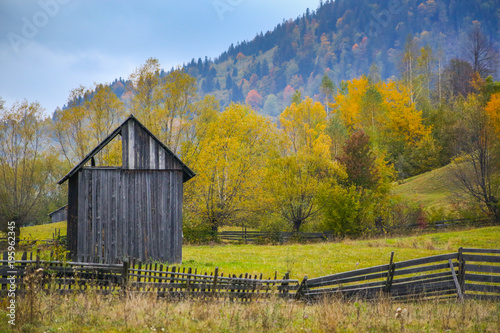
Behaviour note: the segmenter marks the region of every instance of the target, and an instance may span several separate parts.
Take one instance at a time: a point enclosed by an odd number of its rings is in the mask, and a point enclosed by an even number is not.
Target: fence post
[[[124,296],[127,296],[128,279],[129,279],[128,273],[129,269],[129,260],[130,259],[126,258],[123,260],[122,277],[122,282],[121,280],[122,286],[121,284],[122,291]]]
[[[296,295],[295,299],[298,300],[304,297],[304,291],[306,287],[306,285],[308,278],[309,277],[305,276],[304,277],[296,293]]]
[[[218,267],[215,268],[213,283],[212,292],[212,297],[215,296],[217,286],[218,272]]]
[[[282,289],[281,293],[283,293],[283,298],[285,298],[288,294],[288,287],[289,283],[284,281],[283,280],[282,285],[281,283]],[[283,279],[285,280],[289,280],[289,272],[287,272],[284,277]]]
[[[38,269],[40,266],[40,249],[37,249],[36,260],[36,268]]]
[[[459,282],[462,293],[465,294],[465,261],[463,258],[463,249],[464,248],[460,247],[458,253],[458,262],[459,266],[458,273],[458,282]]]
[[[395,271],[395,265],[393,261],[394,255],[394,251],[392,251],[391,254],[389,267],[386,284],[385,283],[384,292],[386,293],[390,293],[391,288]]]

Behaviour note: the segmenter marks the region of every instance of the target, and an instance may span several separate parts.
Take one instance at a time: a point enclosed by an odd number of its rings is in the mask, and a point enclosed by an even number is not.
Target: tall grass
[[[37,294],[39,307],[36,318],[30,318],[27,298],[20,298],[16,326],[11,330],[18,332],[205,332],[413,332],[500,332],[500,303],[469,300],[460,305],[456,300],[442,301],[417,301],[409,303],[400,303],[385,299],[369,302],[328,299],[316,304],[309,305],[299,302],[274,299],[246,304],[226,302],[194,302],[190,301],[172,302],[157,298],[153,295],[131,295],[127,297],[109,296],[101,296],[94,292],[61,296],[54,292]],[[5,321],[5,306],[0,309],[0,317]],[[0,332],[9,332],[8,328],[2,323]]]

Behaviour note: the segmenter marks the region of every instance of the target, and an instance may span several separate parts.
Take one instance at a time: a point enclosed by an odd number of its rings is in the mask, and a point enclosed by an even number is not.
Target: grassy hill
[[[411,200],[415,200],[422,203],[427,208],[442,208],[446,211],[451,210],[451,206],[456,193],[458,190],[457,184],[453,181],[452,166],[448,164],[447,166],[413,177],[407,179],[401,184],[394,187],[393,192],[395,194]]]

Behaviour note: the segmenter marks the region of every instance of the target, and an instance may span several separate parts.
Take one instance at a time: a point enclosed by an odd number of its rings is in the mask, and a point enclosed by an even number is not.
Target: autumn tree
[[[155,96],[158,101],[158,108],[153,115],[156,120],[156,124],[159,128],[157,135],[174,153],[178,153],[185,135],[189,120],[189,106],[196,95],[196,79],[183,71],[180,67],[168,73],[166,77],[161,79],[158,87],[155,92]]]
[[[497,136],[500,140],[500,92],[491,95],[490,99],[487,104],[485,108],[486,113],[488,117],[488,120],[490,124],[495,131],[497,135]]]
[[[7,222],[14,221],[17,229],[29,223],[35,223],[45,219],[44,213],[48,213],[44,208],[44,198],[48,193],[50,185],[54,180],[51,172],[56,163],[56,158],[48,153],[46,143],[47,134],[42,120],[43,110],[38,102],[17,102],[10,108],[0,108],[0,230],[7,230]]]
[[[324,133],[327,125],[325,108],[318,102],[313,102],[311,98],[307,98],[298,104],[294,103],[283,111],[279,118],[283,131],[283,142],[280,155],[271,161],[270,166],[267,170],[266,182],[269,195],[272,199],[273,205],[281,217],[290,223],[294,231],[299,231],[301,226],[320,212],[319,195],[328,188],[334,185],[339,177],[345,175],[339,166],[330,157],[330,137]]]
[[[54,114],[51,134],[58,148],[61,152],[67,162],[68,167],[73,166],[85,157],[90,151],[93,148],[103,140],[124,120],[124,114],[125,110],[123,104],[111,90],[108,85],[98,84],[92,88],[87,88],[82,86],[71,91],[68,101],[68,108],[56,111]],[[121,154],[119,142],[114,142],[100,152],[96,158],[98,164],[117,165],[121,160]]]
[[[453,160],[453,167],[455,179],[457,183],[464,193],[477,202],[484,212],[497,222],[500,222],[500,207],[499,203],[500,195],[500,179],[498,175],[500,163],[497,139],[487,113],[475,94],[471,94],[466,100],[460,102],[457,109],[461,114],[462,120],[458,132],[459,136],[457,138],[459,153]]]
[[[379,178],[375,163],[375,157],[370,146],[370,138],[363,131],[359,131],[352,134],[346,142],[343,150],[343,154],[339,157],[339,160],[345,167],[349,184],[368,189],[374,188],[377,184]]]
[[[329,115],[329,106],[332,101],[334,93],[335,93],[335,86],[332,80],[325,74],[322,79],[320,88],[321,92],[324,96],[324,103],[326,106],[326,111],[328,117]]]
[[[190,194],[186,199],[186,205],[193,215],[207,225],[214,231],[225,224],[250,217],[254,209],[258,209],[260,197],[262,196],[261,182],[264,168],[275,145],[273,141],[276,135],[274,125],[267,119],[258,115],[247,106],[232,104],[223,112],[214,114],[207,110],[207,115],[209,119],[206,124],[206,132],[200,138],[196,162],[193,167],[197,175],[187,186],[187,190]]]
[[[151,132],[163,142],[175,153],[179,153],[188,119],[188,106],[192,102],[196,95],[196,79],[178,68],[170,72],[164,77],[160,77],[160,65],[158,59],[150,58],[145,64],[137,69],[130,77],[132,84],[132,90],[134,94],[132,102],[132,107],[137,116]]]
[[[417,41],[410,35],[408,35],[406,41],[400,62],[400,72],[404,83],[408,89],[411,102],[413,103],[415,100],[415,95],[417,86],[416,82],[417,76],[417,68],[418,48]]]
[[[263,99],[261,95],[255,90],[250,90],[247,95],[246,100],[246,104],[250,105],[254,110],[260,110],[260,107],[261,109]]]
[[[157,94],[155,92],[159,83],[160,65],[158,59],[153,58],[149,58],[144,65],[139,67],[130,75],[131,87],[134,95],[131,105],[132,109],[141,120],[142,123],[148,128],[152,130],[154,134],[159,134],[159,130],[157,125],[155,116],[158,106]]]

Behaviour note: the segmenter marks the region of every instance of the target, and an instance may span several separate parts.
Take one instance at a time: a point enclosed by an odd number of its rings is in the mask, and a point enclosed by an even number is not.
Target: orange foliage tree
[[[246,103],[251,106],[254,110],[258,110],[261,108],[263,100],[263,97],[255,90],[250,90],[247,95],[246,99]]]

